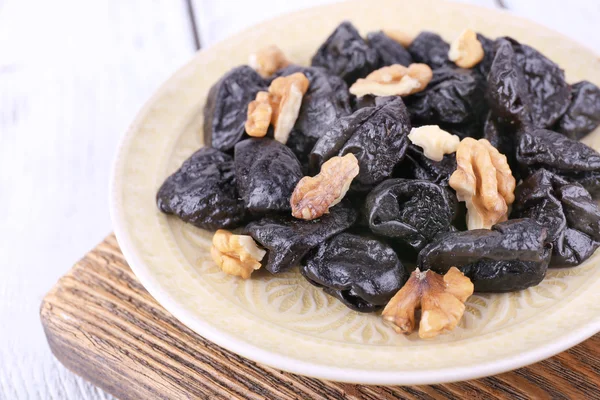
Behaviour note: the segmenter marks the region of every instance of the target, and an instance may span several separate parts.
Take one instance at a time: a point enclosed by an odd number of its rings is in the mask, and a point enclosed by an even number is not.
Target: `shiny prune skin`
[[[481,129],[476,126],[481,125],[487,111],[485,100],[485,81],[476,71],[449,66],[434,70],[432,79],[425,90],[406,98],[406,103],[413,125],[426,125],[437,124],[450,131],[455,126],[460,132],[466,129]],[[475,133],[467,133],[460,136],[473,136]]]
[[[457,168],[456,157],[455,153],[445,155],[441,161],[434,161],[424,155],[422,148],[411,143],[407,148],[405,157],[401,163],[396,166],[393,177],[430,181],[442,186],[448,186],[448,182],[452,174]]]
[[[457,209],[457,200],[455,194],[447,188],[425,180],[395,179],[390,179],[383,182],[373,189],[366,198],[365,211],[371,231],[377,235],[389,238],[409,246],[416,251],[420,250],[433,240],[437,234],[449,231]]]
[[[543,168],[564,178],[568,181],[581,184],[591,193],[595,195],[600,192],[600,154],[590,147],[576,140],[571,139],[559,133],[544,129],[529,129],[519,133],[519,138],[516,150],[516,159],[519,164],[523,177],[528,176],[539,169]]]
[[[508,292],[522,290],[540,283],[545,276],[552,252],[552,245],[546,244],[547,230],[530,219],[515,219],[494,225],[491,230],[481,229],[441,234],[419,254],[417,265],[422,270],[430,269],[439,273],[445,273],[454,265],[473,281],[475,292]]]
[[[477,39],[481,44],[484,51],[484,56],[482,60],[474,67],[482,76],[482,77],[486,79],[492,65],[495,53],[494,47],[495,43],[494,41],[479,33],[477,33]]]
[[[308,281],[338,299],[348,307],[359,312],[373,312],[385,305],[401,288],[408,278],[408,273],[392,248],[383,242],[370,238],[348,233],[342,233],[331,238],[309,253],[302,262],[301,272]]]
[[[451,46],[437,34],[425,31],[419,34],[411,43],[407,49],[415,63],[424,63],[429,65],[433,69],[435,69],[450,65],[453,65],[448,58],[448,52]]]
[[[372,48],[378,53],[378,68],[398,64],[408,66],[413,62],[411,55],[402,45],[391,38],[381,31],[369,33],[367,36],[367,41],[371,48]]]
[[[244,230],[244,234],[249,234],[257,243],[268,251],[262,261],[263,267],[271,273],[276,274],[299,264],[301,259],[312,249],[331,237],[351,227],[357,219],[357,213],[347,202],[343,202],[331,208],[329,213],[317,219],[308,221],[294,218],[292,216],[276,215],[267,216],[246,226]]]
[[[511,38],[501,38],[496,40],[495,47],[495,56],[488,77],[488,97],[491,108],[499,116],[519,125],[532,125],[536,127],[546,128],[552,126],[565,112],[570,104],[571,90],[565,79],[563,70],[536,50]]]
[[[257,92],[267,90],[268,84],[258,73],[248,66],[241,66],[233,69],[226,74],[210,88],[203,113],[204,119],[203,125],[204,141],[205,146],[213,147],[222,151],[230,151],[236,143],[242,139],[245,133],[245,126],[248,102],[254,100]]]
[[[556,131],[557,131],[572,139],[581,139],[596,128],[600,123],[600,88],[592,83],[587,81],[582,81],[572,85],[572,97],[570,105],[565,113],[556,124]]]
[[[276,72],[275,76],[286,76],[298,72],[304,73],[310,83],[307,91],[303,98],[301,108],[293,130],[286,144],[291,148],[304,166],[308,161],[308,155],[316,142],[338,118],[349,115],[352,111],[348,86],[341,78],[328,72],[324,68],[316,67],[304,67],[293,65]]]
[[[315,145],[310,155],[310,169],[313,174],[318,173],[322,164],[333,156],[343,156],[351,152],[357,157],[359,165],[359,175],[353,180],[352,189],[360,191],[369,190],[378,183],[391,176],[394,168],[403,158],[408,144],[407,136],[411,128],[407,110],[401,98],[394,96],[389,97],[379,97],[375,99],[376,106],[363,108],[346,117],[340,118],[330,129]]]
[[[236,187],[234,171],[234,163],[232,157],[216,149],[205,147],[197,151],[183,163],[181,167],[164,181],[156,196],[157,206],[162,212],[175,215],[184,221],[203,229],[212,230],[223,228],[234,228],[242,224],[245,218],[245,211],[243,203],[239,198]]]
[[[311,62],[311,66],[316,67],[322,67],[326,69],[331,73],[340,77],[349,85],[353,83],[359,78],[364,77],[377,68],[378,60],[378,55],[376,51],[369,46],[356,29],[350,22],[346,21],[338,26],[334,31],[320,47],[312,58]]]
[[[239,142],[235,147],[235,167],[238,192],[249,212],[256,215],[291,211],[290,200],[291,195],[296,185],[303,175],[301,165],[291,149],[277,141],[269,138],[251,138]]]
[[[593,254],[600,245],[600,210],[589,194],[581,185],[568,182],[564,179],[541,168],[520,184],[515,191],[515,199],[511,216],[515,218],[531,218],[547,229],[548,235],[547,241],[552,243],[553,251],[550,267],[563,267],[579,265]]]

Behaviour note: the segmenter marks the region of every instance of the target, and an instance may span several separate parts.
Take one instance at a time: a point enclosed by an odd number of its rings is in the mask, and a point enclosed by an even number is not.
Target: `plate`
[[[250,359],[285,371],[330,380],[369,384],[429,384],[469,379],[499,373],[538,361],[565,350],[600,331],[600,253],[574,269],[551,269],[542,284],[524,291],[507,294],[474,295],[467,302],[465,315],[459,327],[451,333],[428,341],[396,334],[377,316],[356,313],[309,284],[295,270],[273,276],[260,270],[248,282],[223,274],[209,257],[211,234],[160,213],[155,204],[155,194],[162,181],[202,144],[202,109],[209,87],[232,67],[246,63],[248,54],[268,44],[277,43],[294,63],[308,64],[311,56],[339,22],[348,18],[364,33],[374,30],[400,28],[411,34],[432,29],[449,41],[467,26],[492,37],[510,35],[540,50],[563,67],[571,83],[585,78],[600,86],[600,60],[590,50],[546,28],[505,13],[472,6],[435,1],[382,0],[349,2],[312,9],[280,17],[243,32],[199,53],[164,84],[143,108],[122,140],[114,166],[111,185],[111,212],[118,241],[131,267],[142,283],[161,305],[194,331],[221,346]],[[592,145],[600,149],[600,131],[585,139]]]

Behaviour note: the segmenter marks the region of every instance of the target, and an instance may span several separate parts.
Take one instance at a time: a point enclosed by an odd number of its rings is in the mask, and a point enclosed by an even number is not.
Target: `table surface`
[[[0,321],[11,321],[11,329],[0,329],[0,399],[109,399],[108,395],[67,371],[50,353],[39,321],[38,310],[43,296],[77,259],[111,231],[108,207],[108,185],[110,166],[118,140],[141,106],[159,84],[192,56],[199,46],[206,47],[246,27],[285,12],[332,1],[310,0],[294,3],[270,0],[235,3],[213,0],[88,0],[84,2],[73,0],[0,0],[0,210],[0,253],[2,260],[0,271]],[[600,12],[600,3],[594,0],[471,0],[467,2],[495,8],[505,7],[517,14],[545,24],[574,38],[600,53],[600,37],[595,28]]]

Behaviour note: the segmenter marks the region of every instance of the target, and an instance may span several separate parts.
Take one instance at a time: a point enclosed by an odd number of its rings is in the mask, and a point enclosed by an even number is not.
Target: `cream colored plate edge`
[[[509,295],[474,297],[464,324],[453,333],[432,341],[422,341],[388,334],[375,316],[355,315],[297,278],[292,272],[277,279],[263,275],[244,283],[222,275],[206,255],[210,240],[208,234],[160,214],[156,209],[154,195],[162,180],[200,145],[201,110],[208,89],[227,69],[245,62],[249,53],[265,44],[275,43],[281,46],[293,61],[306,64],[317,47],[343,18],[352,20],[363,33],[382,28],[401,28],[412,34],[426,28],[438,32],[448,40],[467,26],[490,36],[511,35],[541,50],[564,67],[571,82],[585,78],[600,85],[600,61],[591,51],[547,29],[505,13],[472,6],[431,0],[418,2],[385,0],[373,2],[348,2],[318,8],[287,15],[252,28],[197,54],[195,58],[167,81],[147,103],[121,141],[112,172],[110,207],[115,232],[124,255],[141,282],[160,304],[194,331],[221,346],[250,359],[290,372],[331,380],[370,384],[428,384],[469,379],[495,374],[526,365],[554,355],[600,332],[600,275],[598,254],[579,268],[552,271],[547,281],[537,289]],[[596,132],[585,140],[598,149],[600,134]],[[302,292],[300,300],[294,297],[291,292]]]

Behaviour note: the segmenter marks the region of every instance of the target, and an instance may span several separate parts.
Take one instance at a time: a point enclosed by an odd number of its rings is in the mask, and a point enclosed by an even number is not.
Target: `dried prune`
[[[411,43],[407,49],[415,63],[427,63],[432,69],[440,68],[445,66],[452,65],[452,63],[448,58],[448,53],[451,46],[437,34],[425,31],[420,33]]]
[[[174,214],[183,220],[203,229],[214,230],[221,228],[234,228],[243,223],[245,212],[243,203],[239,198],[236,188],[234,169],[234,163],[232,157],[216,149],[205,147],[199,150],[186,160],[178,170],[166,179],[158,191],[156,198],[158,207],[163,213]]]
[[[478,33],[477,36],[478,41],[480,42],[483,48],[484,52],[484,57],[479,64],[478,63],[475,67],[480,74],[486,79],[492,64],[495,55],[494,46],[494,40],[492,40],[483,35]]]
[[[566,112],[556,124],[556,130],[561,133],[573,139],[581,139],[596,128],[600,123],[600,88],[597,86],[587,81],[582,81],[572,85],[572,97],[571,102]]]
[[[300,163],[290,148],[270,138],[252,138],[239,142],[235,147],[235,167],[238,191],[247,209],[254,214],[263,214],[269,212],[282,212],[291,211],[289,199],[296,185],[303,175]]]
[[[301,259],[313,248],[324,242],[328,238],[347,229],[356,221],[357,213],[347,202],[343,202],[331,208],[329,213],[318,219],[308,221],[294,218],[290,216],[268,216],[250,223],[245,229],[245,233],[250,235],[263,247],[267,250],[267,254],[262,261],[263,266],[271,273],[276,274],[299,264]]]
[[[444,155],[442,161],[434,161],[425,156],[422,149],[416,145],[410,144],[407,149],[405,158],[396,168],[394,172],[394,177],[412,179],[427,180],[443,186],[448,186],[448,182],[452,174],[457,168],[456,157],[455,153]]]
[[[570,182],[578,182],[594,195],[600,192],[600,154],[590,147],[578,141],[569,138],[559,133],[544,129],[530,129],[520,133],[516,153],[516,158],[525,177],[542,168],[561,176]]]
[[[395,64],[400,64],[408,67],[413,62],[410,53],[399,43],[385,34],[383,31],[368,33],[367,38],[368,44],[378,53],[378,68]]]
[[[331,128],[315,145],[310,156],[310,166],[313,173],[318,172],[322,164],[330,158],[337,155],[342,156],[352,152],[358,159],[360,171],[358,176],[354,180],[352,186],[355,190],[368,190],[391,175],[395,165],[403,159],[408,142],[407,136],[411,128],[407,110],[401,98],[394,96],[375,98],[376,106],[363,108],[348,116],[339,119]]]
[[[502,38],[495,41],[495,56],[488,77],[488,97],[492,108],[498,116],[506,118],[514,123],[546,128],[551,126],[563,115],[570,103],[570,88],[565,79],[563,70],[536,50],[511,38]]]
[[[316,142],[336,120],[351,113],[350,97],[346,83],[340,77],[328,73],[324,68],[314,67],[303,67],[292,65],[277,72],[276,76],[286,76],[298,72],[304,73],[310,83],[307,93],[303,96],[302,105],[294,129],[290,135],[287,144],[294,152],[303,165],[307,162],[308,155]]]
[[[377,68],[378,56],[377,52],[368,45],[353,25],[349,22],[345,21],[338,26],[335,30],[320,47],[312,58],[311,63],[312,66],[323,67],[332,73],[341,77],[346,83],[350,84],[354,83],[357,79],[365,76]]]
[[[519,185],[515,193],[516,198],[511,216],[517,218],[531,218],[549,230],[547,240],[553,244],[553,252],[550,267],[576,266],[591,256],[600,245],[600,211],[588,192],[581,185],[569,182],[541,168]]]
[[[452,67],[445,67],[433,70],[433,78],[425,90],[406,98],[406,104],[410,114],[411,120],[415,125],[430,124],[436,124],[464,138],[465,134],[459,134],[467,129],[474,129],[479,130],[487,111],[484,98],[485,88],[485,81],[476,71]],[[475,134],[470,132],[465,135],[471,136]]]
[[[204,110],[204,122],[203,128],[205,145],[224,151],[231,150],[234,146],[244,135],[244,125],[246,121],[248,104],[255,99],[257,91],[267,90],[267,83],[258,73],[248,66],[241,66],[231,70],[210,88]]]
[[[431,269],[436,272],[445,273],[454,265],[473,281],[476,292],[507,292],[520,290],[539,284],[545,276],[552,251],[552,245],[546,244],[547,230],[530,219],[515,219],[494,225],[491,230],[481,229],[441,234],[419,254],[418,265],[419,269]]]
[[[391,247],[377,240],[348,233],[342,233],[331,238],[309,253],[302,263],[301,272],[307,280],[318,287],[322,287],[325,292],[337,298],[350,308],[360,312],[373,312],[385,305],[403,285],[408,278],[408,273]]]
[[[397,240],[417,251],[421,250],[426,245],[439,233],[447,232],[450,228],[456,212],[457,202],[455,194],[447,188],[425,180],[395,179],[390,179],[383,182],[373,189],[367,197],[365,207],[371,231],[376,234]]]

